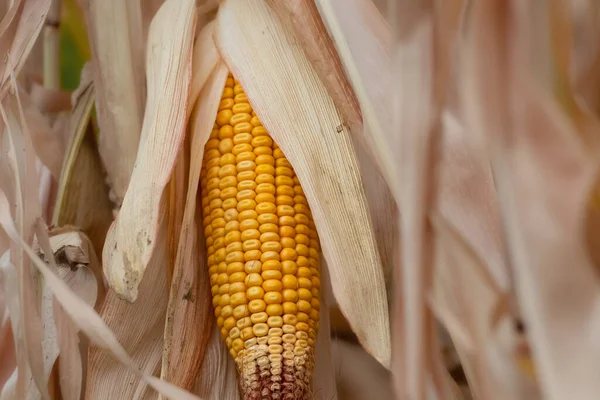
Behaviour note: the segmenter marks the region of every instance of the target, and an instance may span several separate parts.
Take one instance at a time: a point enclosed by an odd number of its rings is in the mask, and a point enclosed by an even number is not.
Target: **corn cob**
[[[315,343],[319,322],[320,292],[319,243],[312,215],[298,179],[289,162],[258,119],[238,81],[230,75],[226,81],[215,124],[205,148],[201,178],[201,190],[204,225],[214,309],[221,335],[236,363],[240,376],[240,383],[245,399],[303,399],[309,395]]]

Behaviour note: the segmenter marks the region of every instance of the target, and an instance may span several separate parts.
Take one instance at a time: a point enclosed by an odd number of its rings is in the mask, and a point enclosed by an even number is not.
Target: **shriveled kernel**
[[[296,329],[300,331],[303,331],[308,332],[309,329],[308,324],[307,324],[303,322],[298,322],[296,325]]]

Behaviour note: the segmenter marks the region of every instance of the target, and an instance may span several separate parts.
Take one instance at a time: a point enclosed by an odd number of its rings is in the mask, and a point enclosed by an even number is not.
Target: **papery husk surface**
[[[144,85],[145,72],[141,63],[144,59],[137,47],[136,36],[130,36],[135,27],[136,16],[133,9],[133,2],[127,2],[108,0],[92,0],[84,3],[83,10],[91,46],[96,94],[96,106],[98,114],[98,123],[102,133],[99,137],[99,149],[108,173],[109,180],[119,202],[123,201],[135,163],[140,139],[145,100]]]
[[[113,204],[109,198],[109,190],[105,182],[105,174],[91,127],[89,123],[92,111],[95,91],[93,83],[85,76],[90,74],[83,73],[81,85],[75,95],[73,109],[68,126],[68,142],[65,159],[62,168],[55,209],[52,221],[55,226],[73,225],[84,231],[93,244],[95,253],[101,256],[105,238],[112,219]]]
[[[140,283],[157,244],[158,220],[166,209],[162,198],[164,189],[169,180],[184,141],[187,104],[191,79],[192,44],[196,17],[193,0],[178,1],[168,0],[161,8],[151,24],[148,41],[147,67],[148,87],[148,100],[145,113],[139,152],[134,171],[118,217],[109,229],[103,252],[103,260],[106,277],[112,289],[122,298],[131,302],[136,300]]]
[[[219,61],[213,64],[209,58],[199,64],[194,66],[194,74],[202,75],[208,70],[213,71],[201,85],[203,88],[196,103],[188,129],[191,139],[191,157],[188,189],[182,226],[174,269],[165,329],[165,342],[163,354],[161,377],[175,383],[191,391],[201,369],[206,350],[211,334],[214,321],[206,252],[200,209],[196,210],[200,176],[205,144],[211,132],[228,71],[223,62]]]

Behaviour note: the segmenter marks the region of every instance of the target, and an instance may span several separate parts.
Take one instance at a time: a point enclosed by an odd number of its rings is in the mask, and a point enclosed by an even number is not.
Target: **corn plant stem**
[[[44,85],[47,89],[56,90],[60,90],[60,26],[61,0],[53,0],[47,16],[46,23],[44,27],[43,46],[43,69],[43,75]]]

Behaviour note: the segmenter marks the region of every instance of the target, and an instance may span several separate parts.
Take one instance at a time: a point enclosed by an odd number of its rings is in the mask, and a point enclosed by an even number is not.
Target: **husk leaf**
[[[52,221],[54,225],[59,226],[71,225],[76,226],[83,231],[93,244],[95,253],[101,256],[105,238],[113,216],[112,211],[113,205],[109,198],[109,191],[105,181],[105,175],[92,130],[89,124],[94,102],[94,86],[91,81],[82,79],[82,83],[76,94],[73,109],[68,126],[68,143],[58,188],[58,192]]]
[[[201,84],[203,88],[196,103],[189,126],[191,138],[191,160],[188,189],[182,227],[179,237],[179,244],[171,288],[164,335],[165,339],[162,363],[161,377],[187,389],[192,389],[202,365],[214,321],[206,252],[203,235],[200,212],[196,212],[198,190],[205,143],[208,139],[213,126],[220,99],[228,72],[223,62],[206,58],[201,64],[194,67],[194,74],[204,75],[204,71],[211,70],[212,74]],[[205,37],[212,43],[211,37],[200,34],[200,38]]]
[[[16,397],[25,398],[26,385],[28,385],[29,376],[27,371],[31,368],[31,373],[36,386],[44,399],[49,397],[44,376],[44,368],[41,343],[43,334],[38,305],[39,301],[33,279],[33,272],[30,267],[29,260],[13,241],[10,250],[10,263],[17,271],[18,282],[16,291],[19,301],[9,303],[19,307],[10,311],[13,316],[19,314],[19,323],[13,323],[13,332],[17,345],[17,358],[19,371],[26,371],[17,377]],[[12,192],[14,199],[8,203],[12,206],[1,211],[14,211],[13,217],[19,232],[18,237],[22,240],[33,241],[33,227],[41,212],[37,195],[38,181],[35,172],[35,163],[31,141],[21,128],[19,120],[16,99],[11,95],[4,101],[5,105],[0,104],[0,113],[6,128],[6,134],[9,144],[8,157],[14,176],[10,177],[12,181]],[[3,186],[11,184],[3,181]]]
[[[133,6],[127,4],[136,2],[125,2],[117,0],[93,0],[84,2],[83,10],[92,52],[98,121],[101,133],[99,137],[99,150],[106,168],[111,186],[120,203],[124,198],[134,166],[140,138],[145,99],[144,94],[144,71],[138,63],[143,62],[143,53],[139,53],[136,37],[130,36],[136,16],[131,14]]]
[[[396,168],[392,148],[393,132],[384,128],[392,125],[392,110],[389,85],[392,80],[391,68],[392,64],[391,54],[392,38],[388,24],[371,0],[317,0],[316,3],[322,18],[331,36],[360,105],[365,126],[365,141],[370,144],[373,160],[391,188],[394,198],[398,201],[400,196],[399,187],[400,179]],[[374,64],[378,72],[374,73]]]
[[[171,0],[164,3],[151,24],[148,41],[147,69],[148,85],[148,98],[139,152],[130,185],[125,196],[121,211],[109,230],[103,252],[103,260],[106,277],[111,287],[119,297],[131,302],[136,300],[139,286],[157,243],[158,221],[166,208],[161,199],[184,141],[188,94],[191,78],[191,66],[194,26],[196,18],[193,0],[178,1]]]
[[[6,14],[0,23],[0,55],[3,61],[0,67],[0,98],[3,98],[10,87],[11,74],[16,74],[20,71],[33,47],[42,28],[52,0],[16,0],[8,10]]]
[[[220,335],[218,328],[215,323],[208,345],[201,370],[197,378],[195,393],[205,400],[240,400],[239,388],[235,363]]]

